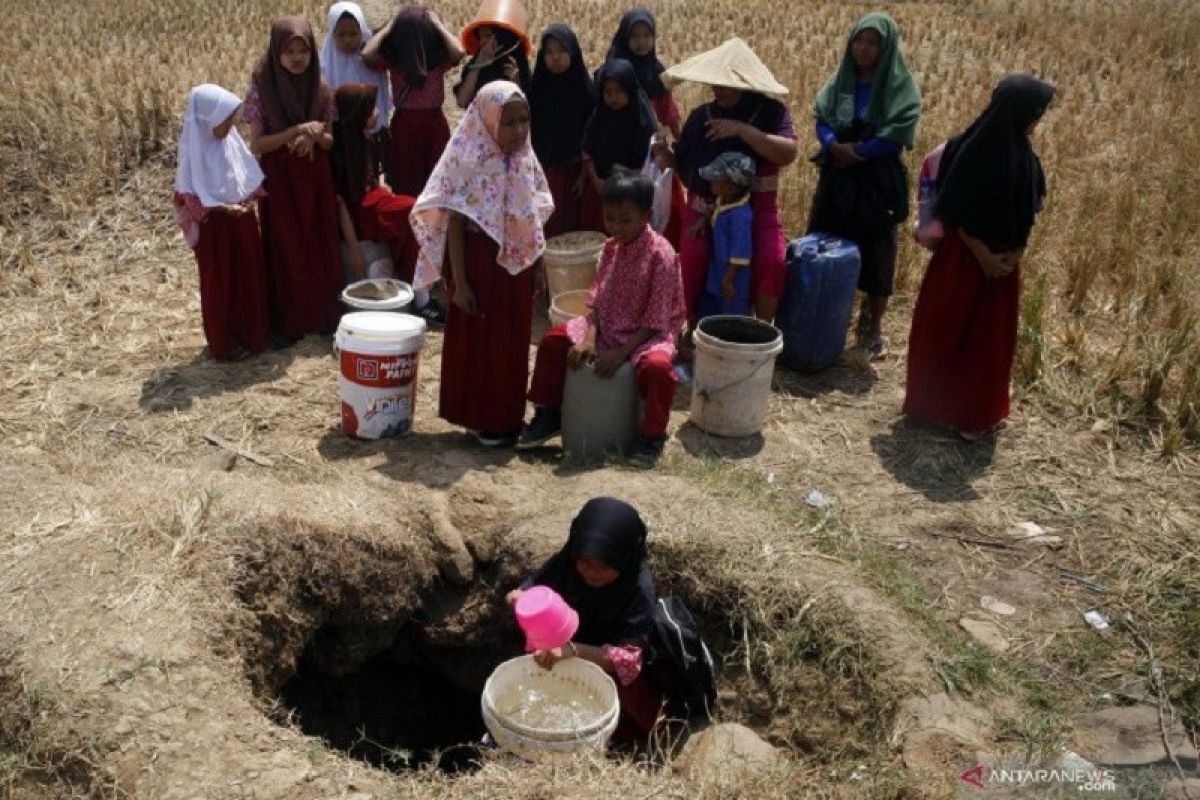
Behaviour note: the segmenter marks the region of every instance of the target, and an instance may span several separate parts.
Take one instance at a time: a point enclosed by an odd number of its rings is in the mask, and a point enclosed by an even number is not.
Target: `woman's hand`
[[[291,140],[288,144],[288,148],[290,152],[300,157],[307,157],[311,159],[313,154],[315,144],[315,140],[305,135],[299,135]]]
[[[711,141],[741,137],[746,128],[750,127],[747,123],[736,120],[726,119],[713,119],[706,122],[707,129],[706,138]]]
[[[495,58],[498,47],[498,41],[494,38],[489,39],[481,46],[477,56],[477,62],[485,64],[489,63]]]
[[[506,602],[510,607],[513,607],[525,590],[518,588],[508,592],[505,598]]]
[[[986,276],[992,279],[998,279],[1006,277],[1011,274],[1015,266],[1015,262],[1010,263],[1006,259],[1007,254],[998,254],[991,252],[988,248],[983,249],[982,258],[978,258],[979,263],[982,270]]]
[[[574,369],[579,368],[588,363],[595,356],[594,346],[587,339],[572,347],[567,351],[567,361],[569,366]]]
[[[549,670],[559,661],[566,657],[563,652],[564,648],[560,647],[547,650],[538,650],[533,653],[533,658],[536,663],[543,668]]]
[[[594,372],[599,377],[605,379],[611,378],[628,358],[628,352],[623,348],[614,348],[596,354],[593,363]]]
[[[357,281],[366,278],[366,262],[361,245],[359,247],[350,247],[352,271]]]
[[[674,167],[675,158],[672,149],[663,136],[657,134],[652,138],[651,151],[656,163],[660,169],[665,170]]]
[[[518,66],[514,58],[510,56],[503,61],[502,68],[506,80],[513,83],[518,83],[520,74]]]
[[[474,316],[478,316],[479,312],[476,299],[471,288],[465,281],[466,280],[454,283],[452,303],[467,315]]]
[[[849,143],[835,142],[829,146],[828,151],[836,166],[844,168],[856,165],[865,161],[855,150],[854,145]]]
[[[699,239],[704,238],[706,223],[703,217],[698,219],[687,229],[686,234],[689,239]]]

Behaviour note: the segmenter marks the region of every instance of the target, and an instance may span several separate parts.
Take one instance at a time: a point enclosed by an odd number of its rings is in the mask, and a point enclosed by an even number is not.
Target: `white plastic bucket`
[[[338,383],[343,432],[348,435],[368,439],[407,435],[410,431],[414,413],[420,351],[424,345],[425,320],[415,316],[390,312],[366,311],[343,315],[335,339],[335,349],[340,367]]]
[[[572,291],[585,291],[589,289],[595,277],[598,265],[607,238],[603,233],[582,231],[562,234],[547,241],[544,259],[548,292],[551,298]]]
[[[357,281],[346,286],[341,295],[342,302],[350,311],[404,311],[412,301],[414,293],[410,285],[402,281],[390,278],[369,278],[364,280]],[[355,293],[368,292],[379,297],[356,297]]]
[[[596,375],[592,366],[585,365],[575,369],[568,369],[561,408],[561,435],[564,453],[570,457],[587,460],[612,455],[623,455],[629,452],[638,439],[641,401],[637,388],[634,364],[626,360],[610,378],[602,378]]]
[[[773,326],[754,318],[734,315],[716,315],[701,319],[694,334],[696,352],[690,420],[700,428],[712,434],[725,437],[743,437],[760,433],[768,407],[775,360],[783,346],[781,332]]]
[[[531,760],[546,760],[580,752],[602,752],[616,727],[619,717],[619,703],[616,686],[612,678],[596,665],[579,658],[569,658],[558,661],[550,672],[538,666],[530,654],[504,662],[496,668],[486,682],[481,697],[481,711],[486,727],[501,748]],[[592,720],[577,728],[565,729],[540,729],[523,724],[506,715],[505,700],[519,686],[535,686],[540,681],[554,681],[559,689],[565,688],[592,697],[603,710]]]
[[[574,290],[554,296],[550,306],[548,315],[552,326],[562,325],[574,318],[587,315],[590,310],[587,305],[588,290]]]

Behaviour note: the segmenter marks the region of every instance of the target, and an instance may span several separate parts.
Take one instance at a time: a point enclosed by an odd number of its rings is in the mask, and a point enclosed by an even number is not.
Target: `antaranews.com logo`
[[[962,781],[979,789],[983,789],[994,786],[1028,786],[1054,784],[1073,784],[1080,792],[1116,792],[1115,774],[1110,770],[1101,768],[1083,769],[996,769],[978,764],[960,774]]]

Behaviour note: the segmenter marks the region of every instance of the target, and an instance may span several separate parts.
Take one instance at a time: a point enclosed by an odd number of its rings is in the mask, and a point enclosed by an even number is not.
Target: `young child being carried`
[[[752,307],[750,264],[753,256],[753,213],[750,203],[750,188],[756,173],[755,160],[744,154],[729,150],[699,170],[700,177],[709,182],[717,203],[711,218],[711,252],[705,289],[698,304],[698,317],[720,314],[751,315]]]
[[[662,452],[677,380],[673,367],[677,337],[686,315],[678,256],[667,240],[650,227],[654,188],[650,180],[640,175],[616,173],[605,182],[603,196],[605,225],[609,234],[588,299],[589,314],[547,331],[539,345],[528,399],[536,405],[535,417],[523,428],[517,447],[522,450],[537,447],[560,433],[562,401],[567,367],[578,368],[590,362],[598,376],[610,379],[627,360],[635,365],[638,390],[645,404],[640,440],[629,460],[640,466],[654,466]]]

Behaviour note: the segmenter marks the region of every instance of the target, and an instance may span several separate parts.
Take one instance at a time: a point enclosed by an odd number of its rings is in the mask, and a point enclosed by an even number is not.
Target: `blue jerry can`
[[[781,358],[785,366],[798,371],[813,372],[824,369],[837,362],[843,350],[847,330],[852,312],[861,263],[858,248],[852,241],[821,233],[810,233],[788,244],[786,288],[778,310],[776,324],[783,334],[784,347]]]

